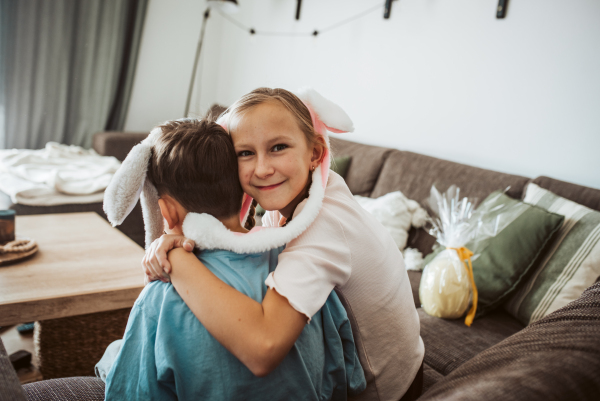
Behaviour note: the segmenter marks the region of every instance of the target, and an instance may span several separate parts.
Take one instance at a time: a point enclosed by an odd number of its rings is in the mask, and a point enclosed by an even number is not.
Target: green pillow
[[[334,157],[331,165],[331,169],[338,174],[343,178],[345,178],[347,172],[350,164],[351,158],[350,156],[340,156],[338,157]],[[259,204],[256,209],[256,216],[263,216],[266,211]]]
[[[503,228],[493,237],[483,240],[475,238],[465,245],[475,253],[472,262],[474,279],[478,290],[478,303],[476,317],[480,317],[494,309],[509,297],[540,259],[544,249],[562,225],[565,216],[549,212],[541,208],[515,200],[500,192],[494,192],[487,197],[477,209],[484,208],[492,211],[486,215],[486,219],[500,221]],[[439,247],[424,259],[424,266],[434,258],[445,247]],[[505,205],[513,211],[519,210],[519,213],[511,213],[511,216],[503,215],[497,220],[497,216],[503,213],[507,208],[503,207],[495,211],[500,205]]]
[[[331,170],[332,170],[338,174],[343,178],[345,179],[349,166],[350,166],[351,158],[350,156],[340,156],[338,157],[334,157],[332,162],[331,165]]]

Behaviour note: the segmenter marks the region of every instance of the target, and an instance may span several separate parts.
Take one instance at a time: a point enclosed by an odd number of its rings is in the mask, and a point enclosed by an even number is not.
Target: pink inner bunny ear
[[[330,162],[330,156],[329,149],[326,148],[323,156],[323,160],[321,163],[321,171],[322,185],[324,189],[326,188],[328,179]]]
[[[342,133],[343,131],[332,129],[326,126],[320,119],[313,109],[308,103],[304,102],[310,113],[313,126],[316,132],[320,135],[324,137],[326,143],[329,143],[327,134],[326,130],[337,133]],[[326,148],[320,165],[321,167],[321,174],[322,184],[323,188],[326,188],[329,173],[330,161],[330,155],[329,150],[330,149]]]
[[[244,196],[242,206],[240,213],[240,223],[245,224],[246,217],[248,213],[251,204],[253,200],[254,199],[246,194],[244,194]]]
[[[340,134],[343,133],[347,133],[348,131],[341,130],[329,127],[330,126],[325,125],[326,129],[331,132],[334,133]]]
[[[229,132],[228,130],[228,126],[227,122],[229,113],[227,113],[218,118],[216,122],[226,131]]]
[[[309,111],[310,114],[313,127],[317,133],[322,134],[321,130],[319,129],[322,124],[311,106],[307,103],[303,101],[304,105],[306,106]]]

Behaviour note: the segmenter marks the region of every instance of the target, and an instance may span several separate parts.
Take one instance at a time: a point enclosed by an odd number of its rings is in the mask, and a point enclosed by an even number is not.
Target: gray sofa
[[[424,377],[424,392],[421,399],[500,400],[510,399],[521,400],[595,400],[600,399],[600,283],[593,285],[576,301],[527,327],[500,309],[476,320],[472,327],[467,327],[459,320],[446,320],[430,317],[421,310],[418,295],[421,273],[409,271],[414,300],[421,320],[421,335],[425,344]],[[336,155],[347,155],[352,158],[345,179],[352,193],[376,198],[399,189],[409,198],[421,201],[427,197],[432,184],[443,190],[452,184],[459,185],[462,195],[484,199],[491,191],[509,188],[508,195],[521,199],[526,183],[532,182],[559,195],[596,210],[600,210],[600,190],[580,186],[546,177],[529,178],[486,170],[410,152],[361,144],[332,138],[332,152]],[[102,399],[102,384],[97,379],[89,377],[49,380],[22,386],[31,399],[61,400],[49,394],[72,394],[73,399]],[[122,160],[134,144],[142,140],[147,133],[120,133],[111,132],[95,134],[93,147],[101,154],[115,156]],[[413,229],[409,234],[408,246],[419,249],[425,255],[430,252],[435,241],[426,231]],[[138,207],[121,229],[141,245],[143,230],[141,212]],[[78,394],[76,389],[85,389],[85,393]]]

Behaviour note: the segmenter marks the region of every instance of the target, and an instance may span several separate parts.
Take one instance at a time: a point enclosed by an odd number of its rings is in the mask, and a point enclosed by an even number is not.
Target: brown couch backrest
[[[406,196],[421,203],[429,196],[432,185],[436,185],[437,189],[442,192],[455,183],[460,189],[460,195],[475,198],[481,201],[494,190],[504,190],[509,187],[507,194],[514,198],[520,198],[524,187],[530,178],[492,171],[406,151],[395,150],[387,157],[371,196],[375,198],[393,191],[400,191]]]
[[[96,133],[93,137],[93,148],[101,155],[117,157],[116,158],[122,162],[134,146],[144,140],[149,134],[149,132],[130,132],[109,131]]]
[[[361,144],[354,142],[347,141],[336,138],[330,137],[331,147],[331,152],[334,157],[337,155],[351,157],[349,168],[345,178],[347,184],[352,193],[356,195],[366,196],[370,195],[380,174],[383,165],[386,159],[393,149]]]

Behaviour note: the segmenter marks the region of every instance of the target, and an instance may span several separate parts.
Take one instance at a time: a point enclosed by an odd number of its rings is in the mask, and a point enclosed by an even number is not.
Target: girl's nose
[[[267,178],[274,173],[274,169],[273,168],[267,159],[267,158],[263,157],[259,157],[257,161],[257,162],[254,173],[257,177],[262,179]]]

